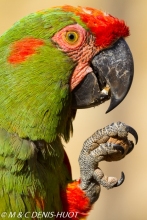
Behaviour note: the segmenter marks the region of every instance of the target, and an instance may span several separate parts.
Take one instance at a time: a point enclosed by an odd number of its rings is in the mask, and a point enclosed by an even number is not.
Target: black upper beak
[[[110,106],[106,112],[110,111],[120,104],[127,94],[129,90],[132,83],[134,70],[133,60],[132,55],[128,46],[124,39],[121,38],[110,48],[102,51],[95,56],[91,62],[91,66],[94,72],[89,73],[79,85],[73,90],[72,105],[73,108],[87,108],[98,105],[110,99],[111,97]]]

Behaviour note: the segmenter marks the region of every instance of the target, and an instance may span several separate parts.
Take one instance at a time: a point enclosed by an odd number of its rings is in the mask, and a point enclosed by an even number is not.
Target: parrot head
[[[69,25],[61,30],[53,37],[53,41],[74,60],[78,63],[71,77],[71,90],[73,90],[73,107],[78,108],[87,108],[101,104],[107,100],[111,99],[110,105],[107,111],[108,112],[115,108],[126,96],[130,88],[132,82],[134,69],[132,56],[128,46],[124,39],[129,35],[129,30],[123,21],[117,19],[108,14],[92,8],[81,8],[83,7],[74,8],[70,6],[64,6],[62,10],[70,11],[79,16],[86,26],[86,30],[78,24]]]
[[[11,132],[19,134],[20,137],[27,137],[33,140],[44,140],[48,142],[53,140],[58,135],[64,136],[67,140],[69,135],[69,130],[72,130],[72,122],[77,108],[87,108],[96,106],[110,99],[110,105],[107,111],[108,112],[115,108],[126,96],[130,88],[133,77],[133,59],[128,46],[124,39],[129,35],[129,29],[123,21],[101,11],[92,8],[88,8],[67,6],[62,6],[40,11],[29,15],[17,22],[5,33],[0,37],[0,51],[1,55],[0,60],[0,103],[1,107],[0,112],[1,122],[1,126]]]

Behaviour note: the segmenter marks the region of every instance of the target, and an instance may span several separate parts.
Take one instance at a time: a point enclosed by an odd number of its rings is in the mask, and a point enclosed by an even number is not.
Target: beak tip
[[[110,105],[105,113],[106,114],[113,110],[115,107],[112,108]]]
[[[110,104],[106,112],[106,114],[110,112],[112,110],[119,105],[122,100],[123,99],[117,100],[115,99],[113,95],[111,98],[111,100]]]

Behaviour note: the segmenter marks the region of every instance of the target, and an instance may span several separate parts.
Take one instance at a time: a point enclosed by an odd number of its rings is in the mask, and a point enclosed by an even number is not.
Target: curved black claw
[[[127,154],[129,154],[134,148],[134,144],[131,140],[130,142],[130,146],[131,145],[128,150]]]
[[[121,177],[118,181],[113,187],[117,187],[121,185],[124,181],[125,180],[125,176],[123,172],[121,172]]]
[[[113,149],[120,151],[121,151],[122,154],[124,154],[124,149],[121,145],[115,144],[113,145]]]
[[[138,139],[138,134],[137,133],[132,127],[128,126],[126,127],[126,131],[133,135],[135,139],[137,145]]]

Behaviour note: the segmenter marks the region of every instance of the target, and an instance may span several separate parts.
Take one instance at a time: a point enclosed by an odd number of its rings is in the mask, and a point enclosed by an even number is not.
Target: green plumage
[[[76,112],[70,109],[71,101],[71,95],[69,82],[73,71],[76,65],[68,56],[56,48],[52,42],[51,37],[62,28],[70,24],[79,23],[84,27],[86,26],[81,22],[79,17],[56,8],[32,14],[22,19],[4,34],[0,38],[0,214],[4,211],[21,212],[26,212],[29,210],[36,211],[41,210],[41,207],[37,206],[34,198],[40,198],[45,200],[45,205],[44,210],[49,211],[60,211],[62,206],[60,199],[60,191],[71,178],[63,161],[64,157],[64,150],[61,141],[61,136],[67,141],[72,131],[72,121]],[[44,45],[37,48],[35,53],[22,62],[15,64],[8,62],[8,57],[10,56],[13,43],[27,37],[31,37],[43,40]]]
[[[64,154],[62,145],[58,137],[55,141],[49,144],[44,143],[38,149],[32,141],[19,138],[16,134],[10,134],[3,129],[0,129],[0,139],[1,145],[3,142],[3,147],[0,148],[0,178],[0,213],[5,211],[10,212],[21,212],[25,213],[29,210],[34,210],[38,211],[42,209],[36,205],[36,198],[40,198],[46,201],[45,211],[61,210],[60,191],[60,187],[65,187],[65,179],[66,181],[70,180],[67,169],[63,163]]]
[[[60,134],[64,136],[65,129],[64,126],[68,116],[71,117],[69,110],[70,100],[70,92],[69,81],[74,68],[76,64],[65,54],[59,50],[52,44],[51,37],[62,28],[70,24],[78,23],[82,23],[77,15],[76,17],[71,13],[64,12],[60,9],[51,9],[47,11],[43,11],[29,15],[29,16],[22,19],[18,22],[0,38],[0,97],[0,116],[1,120],[0,125],[8,131],[11,132],[16,132],[21,137],[26,137],[32,140],[43,139],[49,142],[55,139],[56,135]],[[6,62],[11,51],[11,46],[14,42],[27,37],[31,37],[44,40],[45,45],[37,49],[36,53],[28,58],[26,61],[16,65]]]

